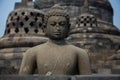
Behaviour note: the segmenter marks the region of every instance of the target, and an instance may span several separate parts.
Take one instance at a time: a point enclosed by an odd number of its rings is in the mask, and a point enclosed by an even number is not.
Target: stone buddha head
[[[70,26],[70,21],[69,16],[62,7],[61,7],[57,5],[53,6],[45,15],[44,22],[44,31],[47,37],[51,38],[49,39],[58,40],[62,40],[67,37],[69,32]]]

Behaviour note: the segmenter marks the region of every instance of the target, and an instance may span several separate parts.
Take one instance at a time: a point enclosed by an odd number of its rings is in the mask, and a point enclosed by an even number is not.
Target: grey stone
[[[17,75],[0,75],[0,80],[120,80],[120,75],[102,75],[98,74],[96,75],[83,75],[69,76],[68,76],[63,75],[65,76],[61,75],[57,76],[59,75],[51,76],[47,76],[33,75],[19,75],[21,76]]]
[[[116,60],[116,65],[120,65],[120,60]]]
[[[93,75],[86,75],[76,76],[76,80],[120,80],[120,75],[109,75],[107,74],[105,75],[101,74],[103,75],[99,74],[95,75],[97,74]]]
[[[119,68],[114,68],[111,70],[112,74],[120,74],[120,68],[118,69]]]

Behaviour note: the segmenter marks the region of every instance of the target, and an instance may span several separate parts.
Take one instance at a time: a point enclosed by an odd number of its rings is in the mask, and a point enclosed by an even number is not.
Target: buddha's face
[[[50,39],[57,40],[61,40],[67,37],[69,31],[69,27],[70,27],[68,22],[67,24],[67,21],[65,17],[63,16],[52,16],[48,18],[48,20],[45,30],[46,34]]]

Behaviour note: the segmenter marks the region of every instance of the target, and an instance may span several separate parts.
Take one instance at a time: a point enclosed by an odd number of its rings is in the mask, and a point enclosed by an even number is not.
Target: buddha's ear
[[[70,22],[69,24],[69,28],[71,26]]]
[[[68,27],[70,30],[71,25],[69,22]]]
[[[43,32],[46,32],[46,26],[43,22],[42,28]]]

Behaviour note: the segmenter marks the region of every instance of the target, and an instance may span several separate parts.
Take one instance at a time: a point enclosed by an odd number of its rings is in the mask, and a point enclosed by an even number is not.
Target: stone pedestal
[[[120,80],[120,75],[110,75],[106,74],[106,75],[101,74],[103,75],[97,74],[98,75],[94,74],[96,75],[82,75],[68,76],[61,75],[47,76],[33,75],[19,75],[21,76],[17,75],[0,75],[0,80]]]

